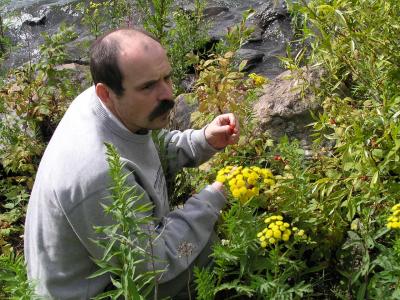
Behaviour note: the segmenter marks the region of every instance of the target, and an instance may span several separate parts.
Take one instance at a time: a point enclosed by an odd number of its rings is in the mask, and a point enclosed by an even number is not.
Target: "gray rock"
[[[24,21],[23,24],[26,25],[33,27],[36,26],[43,26],[45,25],[47,20],[47,16],[45,15],[43,15],[43,16],[30,19]]]
[[[244,48],[237,50],[236,55],[237,57],[239,62],[247,59],[247,63],[243,71],[247,71],[259,63],[263,61],[264,53],[260,51],[252,49],[242,49]]]
[[[223,12],[228,12],[229,10],[229,8],[228,7],[218,6],[214,6],[212,7],[208,7],[204,9],[203,13],[206,18],[210,17],[217,16]]]
[[[254,105],[254,113],[259,122],[259,130],[269,132],[274,139],[278,140],[284,135],[301,140],[305,144],[311,145],[310,128],[306,126],[312,122],[310,111],[316,112],[320,107],[315,98],[313,93],[306,89],[308,82],[317,86],[323,73],[319,70],[311,70],[301,69],[301,71],[296,73],[289,71],[285,71],[264,87],[263,94]]]
[[[183,131],[183,130],[191,128],[191,115],[197,108],[197,103],[192,102],[189,94],[180,94],[176,99],[174,108],[171,113],[171,116],[169,124],[169,128],[172,130],[179,130]]]
[[[259,9],[257,11],[255,18],[258,19],[260,27],[262,28],[266,28],[270,23],[280,18],[283,18],[289,15],[286,6],[285,1],[281,0],[278,1],[272,1],[265,4]]]
[[[264,30],[259,26],[256,24],[254,25],[250,25],[248,26],[252,26],[254,30],[251,35],[248,41],[249,42],[251,43],[256,42],[261,42],[263,38],[262,38]]]

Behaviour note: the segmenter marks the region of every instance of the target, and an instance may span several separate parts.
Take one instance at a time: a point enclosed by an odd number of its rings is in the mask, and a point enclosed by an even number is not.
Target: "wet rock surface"
[[[258,53],[247,67],[248,71],[253,71],[272,78],[279,74],[282,70],[277,56],[285,54],[286,44],[291,37],[290,28],[290,23],[283,0],[277,2],[274,0],[264,1],[248,0],[244,1],[234,0],[218,1],[209,1],[204,12],[205,16],[211,23],[209,33],[213,41],[218,41],[226,34],[229,29],[239,23],[242,19],[242,14],[252,7],[256,12],[250,21],[248,25],[255,28],[251,38],[241,51],[243,53]],[[38,47],[43,41],[42,32],[52,35],[56,33],[61,23],[74,26],[79,38],[66,47],[70,56],[67,61],[86,64],[88,60],[87,58],[88,50],[79,46],[84,42],[89,43],[94,39],[81,23],[82,16],[74,8],[81,1],[61,0],[47,0],[42,1],[24,1],[32,4],[17,7],[12,17],[7,19],[9,29],[8,33],[17,47],[10,53],[10,57],[2,63],[2,69],[6,69],[23,64],[29,60],[35,60],[38,56]],[[189,10],[193,8],[193,1],[177,1],[177,5]],[[283,28],[269,28],[271,21],[280,20]]]

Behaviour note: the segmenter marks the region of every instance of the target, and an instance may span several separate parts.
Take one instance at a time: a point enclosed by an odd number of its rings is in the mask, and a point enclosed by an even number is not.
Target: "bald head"
[[[90,51],[90,70],[94,84],[103,83],[113,90],[116,95],[120,96],[125,92],[122,83],[124,78],[123,71],[121,67],[121,60],[125,62],[127,58],[134,60],[139,58],[141,54],[146,53],[154,49],[162,49],[162,47],[158,41],[148,33],[142,30],[128,29],[119,29],[106,34],[96,40],[93,44]]]

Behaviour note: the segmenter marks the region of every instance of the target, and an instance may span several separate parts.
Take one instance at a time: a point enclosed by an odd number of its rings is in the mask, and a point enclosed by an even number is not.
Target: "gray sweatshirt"
[[[161,228],[160,235],[154,245],[154,254],[159,263],[156,268],[166,270],[161,277],[160,294],[173,296],[186,285],[184,276],[189,264],[198,261],[206,261],[215,223],[226,201],[223,195],[209,186],[187,200],[183,208],[170,211],[164,175],[159,156],[150,134],[140,135],[132,133],[115,122],[101,104],[92,86],[74,100],[61,121],[47,147],[40,164],[29,202],[25,225],[25,255],[28,271],[28,277],[36,282],[37,294],[54,299],[88,299],[100,293],[111,282],[108,274],[92,279],[86,279],[98,269],[90,257],[100,258],[104,251],[90,240],[99,237],[92,227],[112,224],[113,220],[104,213],[101,205],[109,195],[110,181],[104,143],[108,142],[116,146],[128,172],[133,172],[127,179],[128,184],[136,186],[143,195],[143,200],[153,203],[154,228]],[[166,136],[169,164],[168,168],[173,173],[184,167],[197,166],[211,157],[216,151],[205,141],[204,130],[171,131]],[[177,251],[182,243],[191,243],[193,247],[192,256],[182,258]]]

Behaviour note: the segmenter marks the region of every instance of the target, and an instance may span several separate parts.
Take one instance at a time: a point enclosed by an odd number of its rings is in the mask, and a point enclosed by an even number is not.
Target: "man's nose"
[[[173,91],[172,84],[170,80],[163,80],[161,84],[161,89],[159,97],[160,100],[173,100]]]

